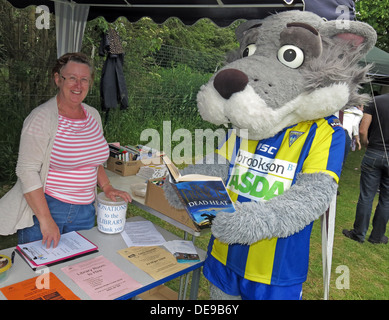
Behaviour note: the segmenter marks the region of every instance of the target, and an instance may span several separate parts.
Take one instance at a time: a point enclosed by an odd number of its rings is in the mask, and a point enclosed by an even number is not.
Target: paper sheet
[[[173,254],[177,252],[181,252],[189,254],[197,254],[197,252],[194,245],[192,241],[184,240],[173,240],[165,243],[164,246],[167,249]]]
[[[178,263],[173,255],[164,249],[156,246],[150,247],[134,247],[123,249],[118,251],[118,253],[135,265],[147,273],[152,277],[157,280],[158,280],[171,275],[188,267],[188,265]]]
[[[94,300],[109,300],[117,298],[135,290],[143,286],[103,256],[98,256],[98,257],[76,264],[62,268],[61,270],[68,276],[83,290]]]
[[[79,300],[81,299],[77,296],[65,285],[51,272],[49,273],[19,282],[5,287],[0,289],[1,291],[8,300]]]
[[[128,247],[137,246],[155,246],[162,245],[166,242],[162,235],[156,229],[152,222],[148,221],[137,221],[135,222],[126,222],[124,230],[121,234]]]

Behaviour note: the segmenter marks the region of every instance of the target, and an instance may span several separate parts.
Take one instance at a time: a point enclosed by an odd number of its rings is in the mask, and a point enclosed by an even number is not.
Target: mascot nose
[[[248,76],[240,70],[234,69],[227,69],[219,72],[216,76],[214,80],[213,84],[215,88],[223,98],[228,99],[230,98],[232,94],[238,92],[243,91],[248,83]]]

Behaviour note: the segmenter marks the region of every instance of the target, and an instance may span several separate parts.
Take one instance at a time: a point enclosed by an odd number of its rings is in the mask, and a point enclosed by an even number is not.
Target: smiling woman
[[[24,122],[20,142],[19,156],[16,171],[18,180],[14,187],[0,201],[0,212],[10,212],[0,216],[0,234],[5,235],[18,231],[18,243],[24,243],[41,239],[48,247],[53,243],[54,248],[59,243],[61,233],[93,228],[95,219],[95,208],[96,184],[98,184],[108,198],[115,201],[117,195],[127,202],[132,200],[128,193],[112,187],[102,165],[108,157],[109,149],[103,134],[100,116],[96,109],[83,103],[93,79],[93,69],[86,55],[79,53],[68,53],[58,59],[52,71],[53,79],[58,89],[57,95],[31,112]],[[85,152],[93,144],[94,153]],[[13,207],[12,211],[5,209]]]
[[[60,115],[73,119],[81,119],[85,118],[85,114],[81,106],[81,103],[87,95],[89,90],[89,86],[93,80],[93,68],[86,57],[82,54],[78,53],[69,53],[71,54],[66,54],[59,59],[53,69],[52,73],[55,84],[59,90],[57,97],[57,102]]]

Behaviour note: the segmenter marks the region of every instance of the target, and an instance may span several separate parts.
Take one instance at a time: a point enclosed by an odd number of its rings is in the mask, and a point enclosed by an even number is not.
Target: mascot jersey
[[[225,141],[216,152],[230,161],[230,169],[226,185],[231,198],[234,202],[257,201],[265,201],[283,193],[287,189],[294,184],[298,173],[310,173],[323,172],[329,174],[338,182],[341,171],[344,149],[344,132],[336,117],[332,116],[319,120],[302,122],[298,124],[284,129],[273,137],[259,141],[243,139],[235,135],[234,130],[230,130]],[[249,280],[266,284],[285,286],[304,282],[307,276],[309,252],[309,240],[313,222],[302,230],[286,238],[279,238],[265,239],[250,245],[233,244],[229,245],[221,242],[212,236],[208,248],[208,252],[221,263],[239,275]]]

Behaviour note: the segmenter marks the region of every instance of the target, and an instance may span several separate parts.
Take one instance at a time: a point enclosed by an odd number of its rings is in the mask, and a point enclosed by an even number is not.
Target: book
[[[157,164],[159,165],[149,165],[140,167],[138,172],[136,176],[143,178],[147,180],[154,178],[158,178],[163,177],[167,175],[167,170],[166,166],[162,164]]]
[[[168,169],[171,179],[171,184],[176,191],[186,210],[196,225],[201,229],[208,228],[212,225],[212,221],[216,216],[218,212],[234,212],[235,210],[234,206],[226,189],[223,181],[220,177],[195,174],[181,175],[177,167],[172,163],[168,157],[164,155],[162,159]]]
[[[46,248],[46,245],[42,244],[42,240],[39,240],[28,243],[17,245],[16,250],[32,269],[34,270],[39,267],[44,266],[48,266],[73,259],[78,257],[98,251],[98,247],[90,241],[75,231],[73,231],[68,233],[62,234],[58,246],[55,248]]]

